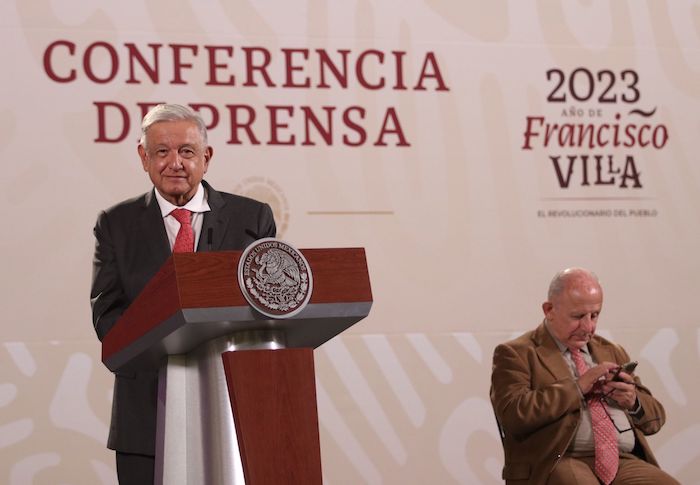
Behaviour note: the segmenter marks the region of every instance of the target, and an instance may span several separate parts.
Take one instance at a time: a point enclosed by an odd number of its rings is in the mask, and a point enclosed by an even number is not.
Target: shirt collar
[[[171,203],[162,196],[157,189],[154,189],[155,194],[163,219],[174,210],[178,208],[183,208],[195,213],[206,212],[210,210],[206,195],[206,191],[200,181],[196,192],[192,198],[182,207],[178,207]]]
[[[563,355],[569,350],[568,347],[555,337],[549,327],[549,324],[545,318],[544,323],[545,327],[548,332]],[[588,354],[589,353],[587,344],[580,349],[583,353]]]

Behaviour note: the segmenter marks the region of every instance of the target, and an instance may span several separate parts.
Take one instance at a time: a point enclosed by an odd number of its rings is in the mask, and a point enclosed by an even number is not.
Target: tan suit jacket
[[[583,402],[578,387],[565,359],[543,323],[536,329],[508,342],[498,345],[494,351],[492,381],[490,395],[496,417],[502,429],[505,460],[502,476],[508,485],[525,484],[543,484],[566,451],[579,426]],[[665,412],[662,406],[640,382],[636,376],[638,398],[644,412],[635,417],[628,415],[636,440],[634,454],[654,465],[659,466],[644,436],[656,433],[665,423]],[[608,361],[622,364],[630,360],[626,351],[620,346],[595,335],[589,343],[589,350],[596,362]]]

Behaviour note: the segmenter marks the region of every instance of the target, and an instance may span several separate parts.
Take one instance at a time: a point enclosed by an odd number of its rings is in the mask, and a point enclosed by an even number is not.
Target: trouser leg
[[[116,451],[116,463],[119,485],[153,485],[154,478],[155,460],[155,456],[126,453]]]

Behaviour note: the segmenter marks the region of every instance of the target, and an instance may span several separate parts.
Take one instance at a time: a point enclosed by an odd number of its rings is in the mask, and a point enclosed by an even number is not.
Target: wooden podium
[[[322,483],[313,355],[314,349],[368,315],[373,302],[364,249],[359,248],[301,250],[313,274],[313,290],[309,303],[298,313],[286,319],[274,319],[257,312],[250,306],[240,290],[237,271],[242,251],[179,253],[170,257],[103,340],[102,360],[111,371],[160,368],[158,402],[158,435],[156,455],[156,483],[171,485],[214,484],[218,485],[317,484]]]

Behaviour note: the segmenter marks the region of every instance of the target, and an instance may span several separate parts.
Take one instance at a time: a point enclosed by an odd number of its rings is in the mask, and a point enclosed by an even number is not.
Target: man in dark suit
[[[634,484],[664,485],[679,483],[660,468],[644,436],[658,432],[665,422],[665,409],[635,375],[623,371],[619,373],[619,381],[613,379],[616,371],[631,359],[622,347],[595,334],[603,298],[602,289],[595,275],[585,269],[573,268],[557,273],[550,286],[547,301],[542,305],[545,321],[534,330],[496,347],[493,358],[491,399],[502,433],[505,461],[503,476],[507,484],[544,484],[555,485],[611,483],[615,485]]]
[[[100,213],[94,231],[96,240],[91,297],[94,327],[101,341],[169,256],[173,247],[186,247],[188,251],[241,250],[257,238],[276,236],[276,227],[270,206],[254,200],[214,190],[203,178],[214,152],[207,142],[206,127],[200,116],[188,108],[177,105],[158,105],[144,117],[138,152],[144,168],[154,185],[154,189],[145,194],[118,204]],[[126,374],[116,373],[108,448],[116,451],[117,473],[121,485],[153,484],[156,423],[157,371],[140,371]],[[176,209],[185,209],[190,222],[178,222]]]

